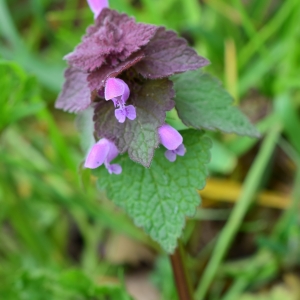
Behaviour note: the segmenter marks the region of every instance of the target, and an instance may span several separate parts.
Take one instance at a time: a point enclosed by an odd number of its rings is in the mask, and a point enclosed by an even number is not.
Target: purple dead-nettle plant
[[[197,69],[208,64],[208,60],[198,55],[193,49],[189,47],[184,39],[178,37],[175,32],[154,25],[139,23],[125,14],[121,14],[108,8],[108,1],[88,0],[89,5],[95,16],[95,24],[88,28],[80,43],[73,52],[64,57],[69,66],[65,73],[65,83],[56,103],[56,107],[71,112],[79,113],[90,107],[94,110],[94,135],[98,142],[89,150],[85,164],[85,168],[96,168],[104,163],[110,173],[118,174],[122,172],[120,168],[110,168],[107,149],[116,147],[111,157],[115,158],[118,153],[128,152],[131,159],[148,167],[153,157],[155,149],[161,144],[167,148],[165,155],[168,160],[172,162],[176,160],[176,155],[183,156],[185,152],[181,135],[169,125],[165,124],[166,112],[174,108],[174,98],[173,84],[169,77],[175,74]]]
[[[233,100],[216,79],[199,69],[209,63],[206,59],[198,55],[183,38],[178,37],[176,33],[163,27],[149,24],[138,23],[126,14],[109,9],[107,0],[87,0],[94,14],[94,24],[88,27],[79,45],[64,58],[69,65],[65,72],[65,82],[56,103],[56,107],[69,112],[78,113],[77,124],[82,136],[82,144],[86,152],[83,172],[94,169],[93,173],[98,179],[98,187],[105,190],[109,199],[122,208],[132,217],[136,225],[141,227],[169,253],[173,252],[180,236],[187,216],[192,217],[200,200],[197,190],[204,187],[207,174],[207,165],[210,159],[211,140],[205,134],[205,130],[217,130],[228,133],[258,137],[259,133],[244,115],[232,104]],[[107,173],[119,175],[117,179]]]

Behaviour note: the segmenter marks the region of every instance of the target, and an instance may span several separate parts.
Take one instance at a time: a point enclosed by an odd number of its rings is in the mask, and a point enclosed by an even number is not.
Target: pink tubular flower
[[[159,128],[158,131],[159,136],[161,144],[168,149],[165,153],[166,158],[173,163],[176,159],[177,154],[178,155],[183,157],[186,151],[186,150],[183,144],[183,139],[179,132],[171,126],[167,124],[165,124]]]
[[[134,106],[132,105],[125,106],[125,102],[129,99],[130,91],[128,86],[122,79],[116,78],[109,78],[106,82],[104,94],[105,100],[112,100],[116,108],[115,112],[115,116],[120,123],[124,123],[126,119],[127,118],[133,121],[136,117],[136,110]]]
[[[93,145],[89,152],[85,161],[84,167],[88,168],[93,169],[97,168],[103,164],[104,164],[109,173],[112,174],[113,173],[119,175],[122,171],[122,169],[120,165],[116,164],[110,164],[111,161],[116,158],[119,153],[114,143],[110,141],[105,138],[101,139],[97,142],[97,143]]]
[[[94,18],[96,19],[101,12],[103,8],[108,7],[108,0],[87,0],[88,4],[89,4],[90,8],[94,14]]]

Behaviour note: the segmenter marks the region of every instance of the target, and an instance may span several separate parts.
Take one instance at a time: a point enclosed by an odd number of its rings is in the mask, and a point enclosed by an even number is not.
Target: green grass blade
[[[218,269],[233,239],[237,232],[248,209],[256,193],[260,186],[261,180],[278,140],[281,130],[280,126],[274,126],[265,139],[259,152],[249,172],[245,181],[243,190],[240,197],[237,202],[228,221],[223,229],[217,242],[207,267],[205,270],[195,294],[195,298],[198,300],[204,299],[209,287],[216,275]]]

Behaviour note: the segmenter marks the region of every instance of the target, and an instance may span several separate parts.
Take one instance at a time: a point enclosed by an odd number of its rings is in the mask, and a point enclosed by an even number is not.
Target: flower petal
[[[109,6],[108,4],[108,0],[87,0],[88,4],[89,4],[90,8],[94,14],[94,18],[96,19],[102,10],[104,8]]]
[[[118,97],[110,99],[113,101],[114,105],[114,107],[117,107],[120,100],[118,99],[121,97]]]
[[[168,150],[165,152],[165,156],[170,162],[174,162],[176,159],[176,155],[174,151],[172,150]]]
[[[110,148],[109,141],[106,139],[102,139],[97,142],[97,143],[93,145],[89,152],[85,161],[84,167],[87,168],[94,169],[102,165],[105,161],[109,152]]]
[[[105,90],[105,99],[108,100],[115,98],[124,94],[127,85],[126,84],[123,80],[116,78],[110,78],[106,81]]]
[[[167,124],[165,124],[159,128],[158,131],[159,136],[161,144],[169,150],[174,150],[178,148],[183,141],[183,139],[179,132],[171,126]]]
[[[119,123],[124,123],[126,118],[126,112],[124,108],[119,108],[115,110],[115,116]]]
[[[124,90],[123,94],[121,98],[124,104],[126,102],[129,97],[130,93],[130,91],[128,86],[124,81]]]
[[[113,165],[108,164],[107,166],[106,164],[106,167],[109,173],[112,174],[112,173],[118,175],[122,173],[122,167],[118,164],[111,164]]]
[[[126,115],[127,118],[131,120],[137,119],[136,118],[136,110],[134,106],[133,105],[129,105],[125,107]]]
[[[180,156],[184,156],[184,155],[186,151],[186,149],[182,143],[175,151],[176,154]]]
[[[109,163],[118,156],[119,152],[116,146],[113,142],[109,141],[109,151],[107,155],[106,162],[107,163]]]

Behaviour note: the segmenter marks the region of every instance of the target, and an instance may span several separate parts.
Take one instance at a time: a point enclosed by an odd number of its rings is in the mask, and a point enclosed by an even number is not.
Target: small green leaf
[[[259,133],[255,128],[238,108],[232,105],[233,100],[229,93],[221,87],[219,82],[208,74],[203,74],[200,70],[183,73],[185,74],[176,75],[172,77],[176,94],[175,102],[179,117],[185,125],[198,129],[219,130],[228,133],[235,133],[239,135],[245,135],[253,137],[259,137]]]
[[[144,230],[168,252],[173,252],[185,223],[185,217],[194,215],[196,206],[200,204],[200,198],[196,190],[204,187],[207,174],[206,165],[210,159],[209,150],[211,144],[210,140],[201,132],[193,130],[184,130],[182,134],[187,151],[184,157],[178,157],[174,163],[169,162],[164,155],[165,149],[159,148],[156,152],[151,167],[148,169],[131,161],[127,156],[123,156],[116,161],[122,166],[123,170],[122,175],[109,175],[104,167],[97,169],[96,174],[99,178],[99,187],[105,189],[109,198],[115,203],[125,209],[128,214],[132,217],[136,225],[144,228]]]

